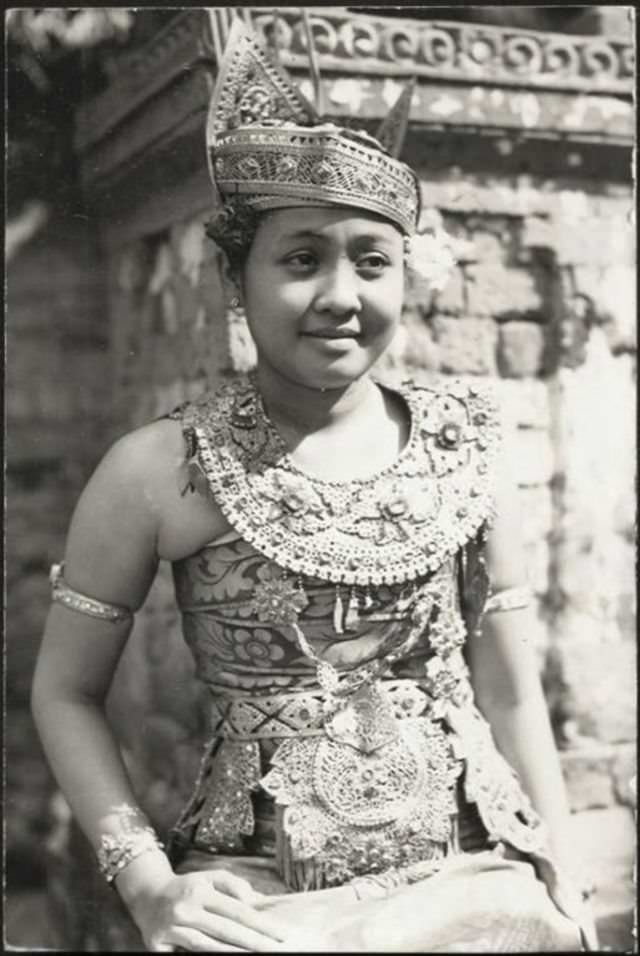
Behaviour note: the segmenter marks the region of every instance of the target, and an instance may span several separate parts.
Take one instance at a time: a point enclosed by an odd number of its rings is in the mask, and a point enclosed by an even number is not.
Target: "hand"
[[[154,882],[137,892],[129,904],[132,915],[140,931],[147,949],[153,952],[170,952],[176,949],[191,951],[274,951],[290,930],[270,914],[258,911],[255,907],[263,898],[263,894],[255,892],[247,881],[223,870],[212,870],[179,875],[172,873],[159,882]]]

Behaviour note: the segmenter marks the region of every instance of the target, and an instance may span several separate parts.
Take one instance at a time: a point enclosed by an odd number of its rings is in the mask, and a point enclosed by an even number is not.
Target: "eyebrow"
[[[287,233],[278,238],[277,243],[294,241],[304,239],[312,239],[319,240],[326,243],[332,241],[328,237],[319,232],[309,229],[301,229],[293,232]],[[355,235],[352,240],[357,243],[374,242],[381,242],[392,243],[392,238],[380,232],[369,232]]]

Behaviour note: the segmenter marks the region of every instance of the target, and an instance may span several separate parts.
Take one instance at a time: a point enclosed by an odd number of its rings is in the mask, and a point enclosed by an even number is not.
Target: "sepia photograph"
[[[635,64],[636,11],[633,6],[370,4],[344,6],[16,7],[5,11],[5,627],[3,945],[6,952],[636,953],[637,647],[636,643],[637,343]]]

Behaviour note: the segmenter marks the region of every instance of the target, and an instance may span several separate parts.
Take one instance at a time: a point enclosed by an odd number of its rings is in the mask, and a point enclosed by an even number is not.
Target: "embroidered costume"
[[[181,422],[188,448],[187,483],[200,475],[231,527],[227,535],[173,566],[185,637],[211,693],[212,733],[194,795],[173,832],[173,850],[177,860],[189,847],[212,854],[273,856],[284,884],[292,890],[318,889],[360,879],[415,881],[461,853],[507,845],[534,862],[559,910],[572,914],[572,903],[551,859],[542,825],[513,772],[496,749],[489,727],[475,705],[464,652],[467,636],[476,633],[489,590],[481,549],[493,511],[491,467],[499,442],[496,411],[489,390],[453,381],[427,388],[407,385],[398,390],[412,419],[408,443],[391,467],[368,479],[342,483],[316,479],[297,468],[265,411],[252,377],[243,377],[171,414]]]

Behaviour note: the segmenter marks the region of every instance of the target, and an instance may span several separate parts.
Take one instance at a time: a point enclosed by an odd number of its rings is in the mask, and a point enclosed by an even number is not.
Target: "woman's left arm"
[[[518,773],[524,788],[533,805],[547,825],[553,851],[559,864],[569,872],[575,869],[569,838],[569,808],[559,760],[539,675],[537,656],[533,645],[534,607],[530,604],[524,607],[486,613],[480,633],[469,637],[469,661],[477,705],[489,722],[499,750]],[[487,565],[493,594],[514,587],[528,586],[528,579],[521,535],[522,515],[518,506],[515,485],[503,466],[497,482],[496,496],[497,514],[487,541]]]

